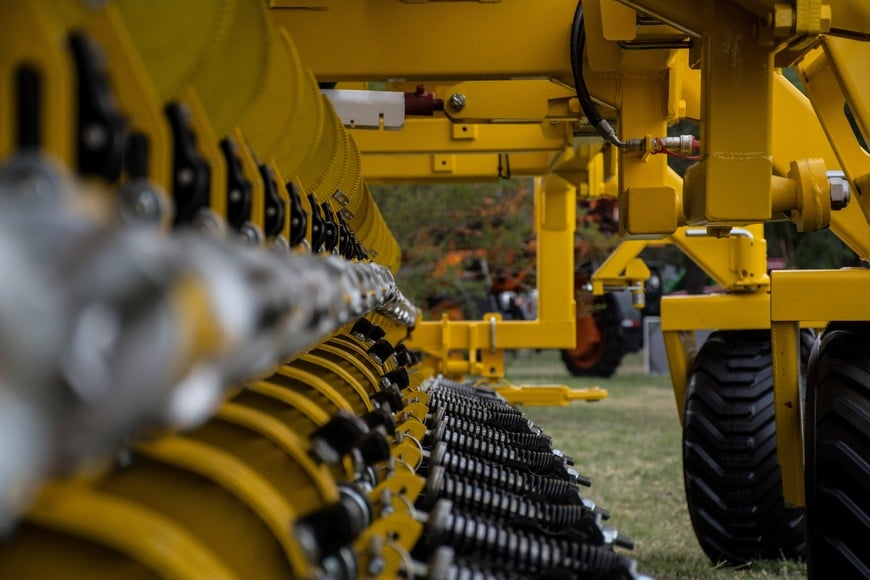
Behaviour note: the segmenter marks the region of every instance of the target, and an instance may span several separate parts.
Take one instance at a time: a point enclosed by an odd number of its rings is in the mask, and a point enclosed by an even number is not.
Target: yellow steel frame
[[[471,361],[450,360],[450,352],[456,350],[471,352],[480,349],[485,356],[492,354],[502,358],[504,349],[523,348],[533,345],[542,348],[571,348],[575,340],[575,305],[573,293],[573,272],[576,189],[559,177],[551,175],[542,180],[536,180],[535,193],[535,218],[538,235],[537,248],[539,308],[538,319],[534,321],[503,321],[496,323],[497,318],[489,315],[482,321],[422,321],[418,323],[408,346],[421,350],[441,361],[453,373],[467,373],[482,372],[487,376],[502,376],[503,362],[473,367]]]
[[[797,326],[821,327],[829,320],[867,320],[858,289],[865,276],[835,272],[808,272],[775,272],[770,291],[743,296],[739,295],[665,298],[662,302],[662,321],[677,406],[681,419],[693,345],[685,339],[688,331],[705,328],[730,329],[770,329],[773,343],[777,435],[785,494],[788,501],[796,505],[804,504],[801,420],[797,403],[799,378]],[[823,159],[829,168],[835,168],[841,162],[854,183],[870,172],[870,157],[857,143],[842,111],[844,98],[828,55],[833,51],[816,50],[800,67],[815,113],[811,110],[810,102],[782,77],[774,77],[773,166],[778,173],[786,173],[788,161],[808,153]],[[863,259],[870,257],[870,228],[859,203],[852,203],[845,209],[831,214],[831,229]],[[835,309],[817,297],[832,295],[839,296]],[[823,44],[839,46],[849,41],[826,38]],[[844,62],[853,62],[855,55],[851,53]],[[829,139],[837,152],[836,158],[829,144]],[[829,138],[822,136],[822,125]]]
[[[375,184],[403,183],[448,182],[466,183],[471,182],[494,181],[503,178],[544,175],[553,162],[556,153],[546,152],[535,153],[466,153],[462,154],[446,153],[437,154],[433,153],[379,155],[367,155],[364,161],[363,174],[368,183]]]
[[[530,406],[565,406],[577,401],[596,402],[605,399],[608,395],[608,390],[597,387],[582,389],[573,389],[560,385],[513,386],[494,387],[496,392],[511,404]]]
[[[453,121],[458,123],[493,122],[503,123],[512,122],[538,123],[543,120],[577,122],[580,107],[573,87],[547,79],[534,78],[527,79],[476,80],[457,82],[432,81],[423,83],[426,89],[445,101],[444,114]],[[387,83],[387,89],[395,91],[414,91],[420,82]],[[450,106],[449,99],[454,93],[466,97],[461,110]]]
[[[398,249],[360,178],[359,154],[366,155],[366,176],[380,181],[500,178],[512,173],[536,176],[535,217],[538,235],[539,315],[536,321],[503,321],[494,313],[479,321],[420,321],[407,344],[430,355],[436,370],[450,374],[476,373],[494,381],[504,375],[504,348],[569,348],[576,338],[572,274],[576,196],[618,195],[623,233],[646,238],[626,241],[593,276],[593,291],[640,284],[650,273],[636,257],[651,238],[677,245],[730,292],[725,295],[664,300],[663,326],[678,409],[681,415],[696,328],[772,329],[777,436],[786,498],[795,505],[803,502],[797,347],[799,325],[870,318],[864,295],[870,274],[862,270],[766,273],[765,244],[759,222],[787,216],[807,230],[829,226],[864,259],[870,257],[870,156],[858,146],[841,108],[847,102],[865,136],[870,128],[870,81],[862,68],[870,57],[868,45],[819,33],[867,35],[870,8],[857,0],[817,0],[809,11],[806,3],[768,0],[586,0],[588,42],[584,73],[593,96],[618,118],[619,136],[644,138],[644,153],[619,152],[618,180],[612,179],[614,154],[600,154],[601,142],[574,138],[581,127],[565,33],[577,0],[550,0],[532,10],[520,2],[332,2],[328,0],[270,0],[271,16],[288,30],[272,28],[263,3],[215,3],[188,33],[191,6],[163,0],[155,13],[166,22],[154,50],[147,49],[153,22],[140,23],[133,1],[89,12],[69,0],[61,1],[57,13],[36,2],[17,2],[3,13],[21,23],[0,40],[0,93],[13,94],[9,83],[19,62],[34,63],[43,75],[43,149],[72,167],[75,89],[62,39],[66,30],[82,25],[106,46],[120,104],[136,128],[151,137],[151,181],[168,189],[172,148],[160,107],[172,99],[188,105],[200,152],[212,168],[211,209],[225,215],[227,172],[217,140],[230,134],[238,143],[244,173],[253,186],[252,223],[263,228],[265,190],[252,149],[276,174],[285,203],[284,176],[353,215],[361,239],[392,269],[399,265]],[[111,546],[164,575],[229,577],[219,558],[183,529],[142,507],[75,485],[45,489],[30,516],[32,521]],[[140,446],[140,453],[194,473],[227,490],[266,524],[298,576],[311,572],[289,529],[297,508],[239,459],[190,437],[169,437]],[[382,80],[422,80],[442,97],[462,92],[468,104],[425,119],[409,119],[403,132],[345,131],[317,90],[317,81]],[[253,408],[230,402],[216,418],[242,426],[274,442],[303,467],[325,502],[337,498],[332,474],[309,459],[303,440],[285,423]],[[302,359],[329,370],[371,409],[366,392],[391,365],[366,362],[364,345],[340,334]],[[702,159],[681,183],[668,169],[664,155],[651,155],[651,138],[665,135],[668,123],[684,117],[702,120]],[[393,540],[389,572],[397,574],[421,527],[398,505],[400,513],[381,519],[364,534],[357,549],[376,536]],[[635,9],[661,18],[657,32],[671,38],[693,37],[693,50],[624,51],[615,42],[639,40]],[[496,387],[502,396],[519,404],[563,404],[574,399],[599,400],[607,391]],[[297,409],[313,426],[327,422],[329,413],[304,395],[264,381],[248,388]],[[277,373],[308,385],[337,409],[351,409],[346,391],[312,372],[287,366]],[[824,168],[843,167],[860,202],[831,215]],[[409,434],[393,448],[394,457],[417,466],[422,460],[423,423],[409,418],[398,430]],[[798,64],[815,111],[775,70],[774,65],[799,58],[814,42],[822,45]],[[425,393],[406,392],[408,415],[425,416]],[[0,132],[0,157],[13,152],[12,131]],[[685,223],[709,227],[706,237],[690,238]],[[9,99],[0,99],[2,119],[15,119]],[[456,48],[452,39],[472,39],[478,51]],[[229,99],[220,90],[229,77],[238,85]],[[367,386],[338,362],[344,359],[355,365]],[[331,51],[323,50],[324,22],[330,27]],[[177,59],[173,40],[190,40]],[[450,39],[432,22],[450,22]],[[349,198],[344,205],[331,198],[338,188]],[[263,110],[286,104],[278,119]],[[519,44],[529,30],[547,32]],[[415,496],[423,482],[415,477],[409,486]],[[288,94],[279,79],[300,90]],[[394,343],[402,329],[388,328]],[[727,229],[746,224],[744,233]]]
[[[303,61],[311,67],[318,79],[330,81],[365,81],[399,79],[431,81],[437,79],[457,80],[462,79],[543,78],[570,79],[570,64],[566,36],[559,34],[541,34],[533,42],[515,43],[531,30],[551,31],[566,30],[576,4],[573,0],[548,0],[547,5],[531,11],[525,4],[509,2],[484,3],[472,2],[384,3],[358,2],[332,2],[327,10],[287,9],[276,3],[272,4],[275,22],[288,30],[296,43]],[[473,42],[475,51],[452,46],[450,38]],[[323,50],[323,32],[330,29],[330,51]],[[444,29],[432,23],[450,22],[450,36],[444,36]],[[355,58],[335,58],[352,54]]]
[[[406,118],[404,127],[398,131],[393,130],[353,129],[352,133],[363,155],[383,154],[440,153],[489,153],[559,151],[571,143],[571,124],[559,121],[550,122],[497,124],[487,123],[455,122],[444,116],[429,118]]]

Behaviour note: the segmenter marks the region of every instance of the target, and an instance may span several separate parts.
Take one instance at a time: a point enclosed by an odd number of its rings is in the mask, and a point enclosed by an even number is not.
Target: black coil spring
[[[445,416],[440,421],[453,431],[458,431],[477,438],[483,438],[496,443],[540,451],[547,451],[552,450],[552,440],[546,435],[534,433],[518,433],[467,420],[461,417],[453,416]]]
[[[570,528],[578,530],[594,532],[596,524],[595,513],[581,504],[551,504],[528,499],[517,494],[503,491],[488,485],[448,474],[439,480],[440,489],[431,491],[436,492],[438,498],[451,500],[457,507],[469,513],[488,517],[501,522],[509,522],[518,518],[536,521],[544,530],[556,532]],[[426,482],[431,486],[431,480]],[[432,492],[431,497],[437,496]]]
[[[446,452],[439,463],[448,473],[458,476],[466,477],[472,480],[491,485],[505,491],[547,498],[549,502],[570,503],[582,503],[577,485],[568,480],[548,477],[544,477],[484,461],[466,454],[455,452]]]
[[[443,442],[452,450],[461,451],[483,459],[504,464],[508,466],[526,470],[538,474],[556,474],[567,475],[564,458],[548,451],[540,451],[518,448],[512,445],[502,445],[463,433],[445,429],[439,433]],[[438,442],[433,439],[433,444]]]
[[[475,386],[473,383],[459,383],[447,380],[442,378],[429,387],[431,391],[450,391],[475,397],[501,400],[501,398],[492,390]]]
[[[448,567],[443,576],[436,578],[433,577],[432,580],[502,580],[508,577],[489,570],[481,570],[457,564],[453,564]]]
[[[481,407],[492,410],[517,415],[522,415],[521,411],[512,407],[502,400],[483,398],[478,398],[450,392],[437,391],[429,393],[429,399],[430,405],[433,401],[440,402],[451,402],[460,403],[467,406]]]
[[[435,401],[429,400],[429,409],[436,410],[443,408],[447,414],[462,417],[470,421],[476,422],[510,431],[528,433],[532,432],[529,421],[521,415],[496,411],[482,407],[467,406],[459,402],[449,401]]]
[[[492,524],[474,517],[435,509],[438,515],[432,518],[427,531],[427,541],[432,545],[452,545],[458,554],[473,555],[475,560],[497,562],[504,569],[527,574],[535,574],[555,569],[570,571],[577,578],[606,576],[610,578],[633,578],[632,562],[608,549],[572,540],[543,536]]]
[[[515,461],[517,457],[516,449],[495,443],[460,432],[445,429],[437,433],[441,436],[440,440],[447,444],[449,448],[462,451],[481,458],[497,462],[502,462]],[[433,444],[438,442],[433,438]]]

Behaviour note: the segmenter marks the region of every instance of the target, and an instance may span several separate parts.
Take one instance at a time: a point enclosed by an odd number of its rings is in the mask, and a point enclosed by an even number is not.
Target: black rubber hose
[[[586,41],[582,0],[577,5],[572,22],[570,46],[571,65],[575,88],[580,105],[589,122],[604,139],[621,148],[625,147],[627,144],[619,139],[615,131],[607,120],[602,117],[591,97],[583,77],[583,53]]]

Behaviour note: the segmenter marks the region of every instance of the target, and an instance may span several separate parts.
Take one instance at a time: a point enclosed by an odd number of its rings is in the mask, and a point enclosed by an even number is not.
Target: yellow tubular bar
[[[529,386],[515,386],[495,387],[493,390],[512,404],[528,406],[566,406],[576,401],[595,402],[605,399],[608,394],[607,390],[596,387],[581,389],[575,389],[564,386],[533,385]]]

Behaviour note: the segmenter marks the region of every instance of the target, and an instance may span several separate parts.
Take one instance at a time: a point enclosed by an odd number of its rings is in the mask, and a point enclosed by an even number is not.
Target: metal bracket
[[[327,89],[321,91],[331,102],[342,122],[346,127],[396,130],[401,129],[405,123],[405,98],[403,92],[335,89]]]

